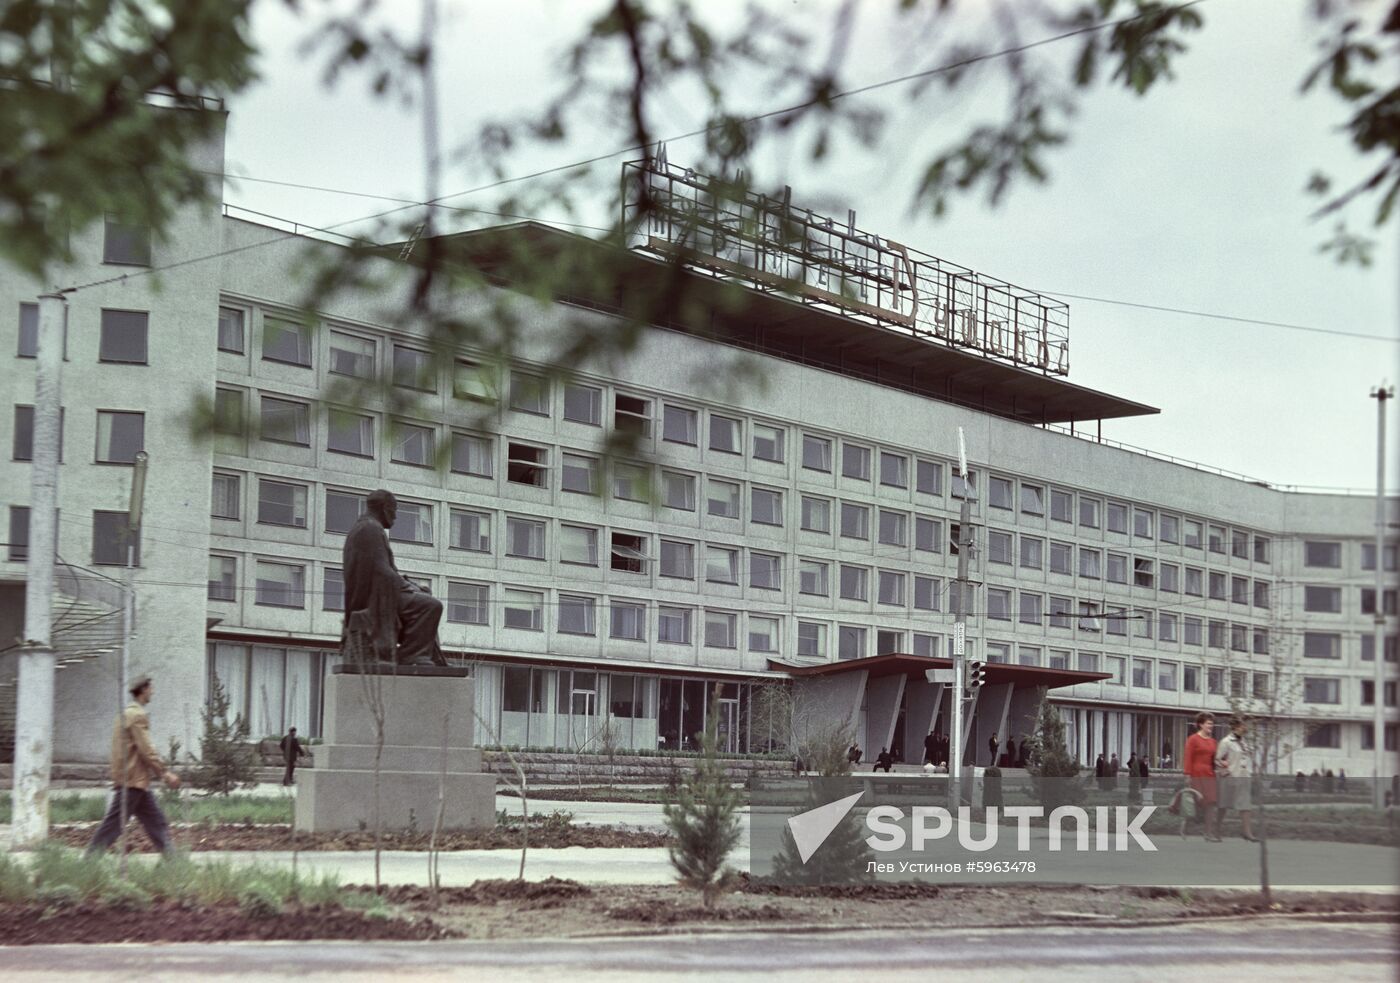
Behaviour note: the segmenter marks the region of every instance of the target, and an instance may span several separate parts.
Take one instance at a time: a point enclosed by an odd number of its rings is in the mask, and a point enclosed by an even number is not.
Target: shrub
[[[114,861],[106,857],[87,857],[79,851],[50,842],[41,845],[35,852],[31,862],[30,875],[35,888],[41,893],[47,889],[62,886],[69,887],[85,898],[98,896],[117,879]]]
[[[270,919],[280,914],[283,900],[281,894],[274,885],[262,880],[256,880],[244,885],[238,892],[237,900],[241,912],[249,918]]]
[[[24,902],[32,899],[34,895],[34,886],[29,870],[21,863],[7,853],[0,852],[0,902]]]
[[[1084,789],[1078,777],[1080,768],[1068,749],[1064,733],[1064,726],[1056,707],[1043,697],[1036,713],[1036,724],[1033,739],[1033,763],[1029,770],[1037,797],[1047,813],[1060,806],[1076,804],[1084,799]]]
[[[257,754],[248,742],[249,727],[241,715],[229,716],[229,700],[221,683],[215,677],[209,702],[201,712],[203,731],[200,738],[200,763],[191,770],[191,785],[206,793],[226,796],[236,789],[253,786],[256,782]]]
[[[737,874],[724,863],[738,841],[740,833],[738,816],[739,794],[731,785],[727,773],[718,760],[719,701],[712,701],[702,738],[702,750],[695,771],[678,786],[674,798],[668,795],[664,810],[666,824],[674,839],[668,846],[668,854],[682,885],[701,891],[704,906],[711,909],[720,893],[733,884]]]
[[[117,880],[105,888],[99,897],[102,902],[112,907],[127,910],[143,910],[149,907],[152,899],[150,894],[139,886],[129,881]]]

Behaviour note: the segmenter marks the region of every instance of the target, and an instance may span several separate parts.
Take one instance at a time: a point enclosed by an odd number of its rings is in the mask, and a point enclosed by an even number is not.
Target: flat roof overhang
[[[863,670],[873,678],[897,675],[922,679],[927,669],[950,669],[954,665],[951,659],[905,654],[888,654],[807,666],[795,665],[769,659],[769,668],[787,672],[796,679],[838,675]],[[1011,682],[1017,685],[1056,688],[1111,678],[1111,674],[1070,670],[1061,670],[1007,663],[986,663],[988,685]]]
[[[550,263],[567,254],[593,254],[591,261],[579,263],[584,275],[565,275],[558,300],[623,316],[641,316],[654,325],[829,370],[1028,424],[1071,423],[1154,414],[1160,409],[1070,383],[1064,378],[944,344],[929,336],[853,318],[714,276],[703,275],[643,253],[532,222],[525,222],[445,236],[453,254],[499,284],[509,287],[523,264]],[[589,290],[589,280],[606,264],[621,264],[621,275],[600,278],[610,286]],[[658,285],[683,285],[684,302],[658,303]]]

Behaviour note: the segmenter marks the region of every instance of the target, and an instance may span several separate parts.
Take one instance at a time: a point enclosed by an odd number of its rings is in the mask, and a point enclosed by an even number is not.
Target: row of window
[[[1338,541],[1303,541],[1304,567],[1327,569],[1341,569],[1343,565],[1343,543]],[[1376,546],[1374,542],[1360,543],[1359,566],[1362,571],[1374,571],[1376,567]],[[1384,545],[1383,550],[1384,570],[1394,572],[1397,568],[1397,545]]]
[[[1343,614],[1343,588],[1339,586],[1304,585],[1304,611],[1312,613]],[[1360,610],[1362,614],[1374,614],[1376,610],[1376,595],[1375,588],[1359,588]],[[1385,615],[1395,615],[1397,611],[1397,590],[1388,589],[1383,592],[1383,607]]]
[[[144,412],[115,410],[96,410],[96,444],[93,461],[100,464],[133,464],[138,453],[144,449],[145,433],[145,416]],[[12,459],[17,462],[32,461],[34,445],[34,406],[26,404],[14,405],[12,440]],[[61,408],[59,424],[59,461],[63,460],[63,434],[66,422],[66,411]]]
[[[1342,634],[1333,632],[1304,631],[1303,636],[1303,655],[1308,658],[1338,660],[1342,658]],[[1362,661],[1375,661],[1375,640],[1373,634],[1368,633],[1360,636],[1360,657]],[[1390,635],[1384,638],[1384,659],[1389,662],[1396,662],[1400,651],[1400,636]]]

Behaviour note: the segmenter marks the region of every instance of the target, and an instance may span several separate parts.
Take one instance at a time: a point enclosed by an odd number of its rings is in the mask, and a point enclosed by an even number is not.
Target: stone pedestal
[[[323,743],[315,748],[315,766],[297,771],[296,829],[310,832],[372,831],[375,827],[375,787],[376,723],[371,707],[376,701],[384,708],[384,744],[380,754],[379,815],[385,831],[432,830],[437,813],[440,786],[444,797],[443,829],[486,829],[495,823],[495,775],[482,773],[481,752],[472,746],[474,718],[474,685],[464,669],[388,667],[363,675],[352,667],[340,666],[327,678],[324,702]],[[445,745],[446,775],[442,780]]]

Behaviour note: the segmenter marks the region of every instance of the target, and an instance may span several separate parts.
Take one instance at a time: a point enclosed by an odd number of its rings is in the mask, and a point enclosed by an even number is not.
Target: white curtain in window
[[[472,723],[472,744],[486,744],[500,741],[502,698],[502,671],[500,666],[490,665],[477,665],[473,671],[475,714]],[[472,708],[464,707],[464,712],[472,712]]]
[[[318,663],[319,652],[291,649],[286,656],[284,721],[287,727],[296,727],[302,739],[310,736],[313,730],[314,708],[312,704],[313,690],[313,673]]]
[[[284,704],[286,651],[281,648],[254,646],[252,652],[249,691],[250,700],[249,715],[250,737],[255,740],[284,733],[282,711]]]
[[[229,701],[229,715],[246,714],[247,698],[247,673],[248,651],[246,646],[228,643],[216,643],[213,647],[213,664],[214,674],[222,686]]]

